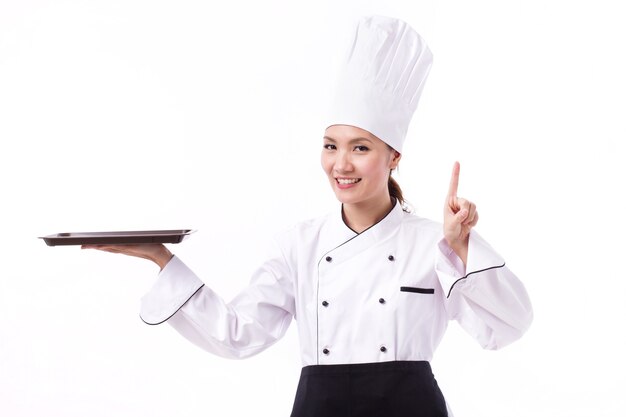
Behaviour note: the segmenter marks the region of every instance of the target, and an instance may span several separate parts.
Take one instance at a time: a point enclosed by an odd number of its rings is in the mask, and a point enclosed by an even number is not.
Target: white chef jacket
[[[153,287],[142,299],[140,316],[148,324],[169,323],[185,337],[205,350],[227,358],[244,358],[258,353],[280,340],[294,317],[298,326],[303,366],[313,365],[365,363],[389,361],[430,361],[445,331],[449,320],[455,320],[486,349],[496,349],[511,343],[524,333],[532,321],[532,308],[523,284],[507,267],[504,261],[475,231],[471,230],[466,268],[443,238],[442,225],[403,211],[397,202],[391,212],[379,222],[361,233],[354,232],[343,222],[341,209],[324,217],[303,222],[278,235],[267,259],[254,274],[248,286],[228,304],[206,285],[178,258],[174,257],[161,272]]]

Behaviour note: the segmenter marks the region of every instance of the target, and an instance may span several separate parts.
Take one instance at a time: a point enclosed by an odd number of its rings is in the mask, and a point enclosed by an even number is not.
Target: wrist
[[[151,260],[157,264],[161,270],[166,266],[173,257],[174,255],[170,252],[168,248],[163,245],[161,245],[159,249],[160,250],[156,252]]]
[[[454,252],[462,261],[465,267],[467,263],[468,248],[469,244],[469,236],[468,236],[462,240],[458,240],[451,242],[449,241],[447,242],[449,246]]]

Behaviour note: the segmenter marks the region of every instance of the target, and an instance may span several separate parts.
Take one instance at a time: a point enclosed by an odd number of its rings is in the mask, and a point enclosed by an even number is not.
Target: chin
[[[359,202],[360,201],[359,199],[347,196],[340,193],[335,193],[337,200],[343,204],[354,204]]]

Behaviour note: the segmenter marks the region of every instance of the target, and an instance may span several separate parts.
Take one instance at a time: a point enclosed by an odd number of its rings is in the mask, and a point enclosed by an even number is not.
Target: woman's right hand
[[[174,255],[162,244],[135,244],[113,245],[108,245],[90,244],[81,246],[82,249],[95,249],[113,253],[118,253],[150,260],[156,263],[160,268],[162,270]]]

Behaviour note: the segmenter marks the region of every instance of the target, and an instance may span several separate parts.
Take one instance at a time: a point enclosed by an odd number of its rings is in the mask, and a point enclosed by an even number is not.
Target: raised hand
[[[444,207],[444,236],[448,244],[463,261],[465,265],[467,259],[468,243],[470,231],[478,223],[478,215],[475,204],[463,198],[457,196],[460,168],[460,164],[455,162],[453,169],[448,193]]]

